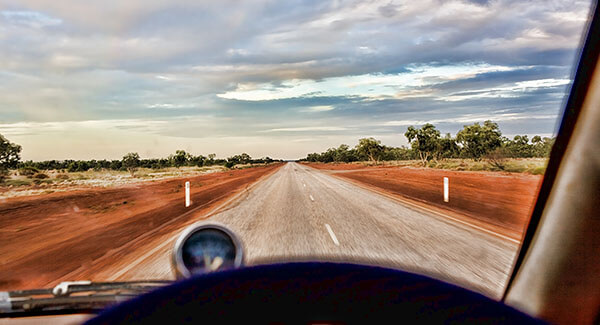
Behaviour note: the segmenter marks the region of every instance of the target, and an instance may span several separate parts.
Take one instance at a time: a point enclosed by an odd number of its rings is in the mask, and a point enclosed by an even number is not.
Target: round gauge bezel
[[[242,243],[234,233],[224,225],[216,222],[198,222],[186,228],[177,239],[174,246],[172,256],[173,256],[172,260],[177,278],[183,277],[184,278],[188,278],[193,275],[185,265],[183,259],[182,249],[187,240],[194,234],[199,231],[206,229],[215,229],[221,231],[229,236],[235,248],[234,268],[238,268],[243,265],[244,260],[244,256]]]

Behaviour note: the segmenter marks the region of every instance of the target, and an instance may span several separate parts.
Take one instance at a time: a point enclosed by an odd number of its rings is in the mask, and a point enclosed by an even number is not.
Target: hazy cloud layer
[[[498,121],[506,134],[553,134],[563,98],[571,80],[573,67],[588,16],[590,1],[518,1],[502,0],[480,1],[221,1],[209,2],[156,0],[115,2],[97,1],[72,1],[0,0],[0,133],[24,145],[24,158],[115,158],[132,149],[146,156],[161,156],[181,147],[196,153],[227,155],[243,150],[254,156],[268,155],[292,159],[344,142],[353,145],[360,136],[375,136],[394,146],[406,143],[402,135],[408,125],[435,122],[443,132],[456,132],[463,124],[490,119]]]

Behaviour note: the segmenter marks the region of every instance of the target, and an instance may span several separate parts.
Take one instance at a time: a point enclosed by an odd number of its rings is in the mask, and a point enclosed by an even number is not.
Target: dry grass
[[[17,196],[23,196],[45,194],[81,189],[91,187],[108,187],[174,178],[192,176],[229,170],[229,169],[223,166],[209,166],[205,167],[183,167],[179,168],[173,167],[158,169],[139,168],[132,177],[128,171],[102,170],[96,171],[91,169],[84,172],[66,172],[59,170],[42,171],[48,178],[35,178],[19,175],[18,171],[12,171],[5,183],[0,185],[0,199]],[[247,165],[237,165],[232,169],[245,169],[260,166],[264,166],[266,164],[249,164]]]
[[[501,170],[493,164],[486,160],[476,161],[469,159],[447,159],[435,161],[429,161],[426,167],[431,168],[462,171],[500,171],[518,173],[527,173],[537,175],[543,175],[545,171],[548,162],[548,158],[511,158],[504,161],[504,170]],[[351,164],[358,164],[364,166],[372,166],[376,165],[381,166],[423,167],[421,160],[403,160],[401,161],[385,161],[376,163],[372,162],[354,162]]]
[[[15,170],[11,173],[5,183],[0,186],[0,198],[4,198],[16,196],[20,196],[44,194],[61,191],[65,191],[79,189],[87,187],[107,187],[172,178],[191,176],[226,170],[226,168],[219,166],[212,166],[210,167],[190,167],[155,169],[150,169],[140,168],[133,177],[126,171],[103,170],[97,171],[91,170],[84,172],[75,172],[69,173],[56,170],[44,171],[43,173],[49,177],[45,178],[30,178],[20,175]]]

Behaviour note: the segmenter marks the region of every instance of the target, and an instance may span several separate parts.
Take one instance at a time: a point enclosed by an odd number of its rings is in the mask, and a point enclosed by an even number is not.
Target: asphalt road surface
[[[288,163],[279,170],[221,208],[207,220],[223,223],[239,235],[245,247],[246,264],[251,265],[280,261],[301,260],[327,260],[356,262],[393,267],[426,274],[465,286],[494,297],[500,296],[512,266],[518,247],[518,243],[505,237],[464,224],[430,210],[420,208],[366,189],[323,172],[297,163]],[[174,236],[171,235],[144,255],[136,258],[113,275],[111,279],[156,278],[172,277],[169,258]]]

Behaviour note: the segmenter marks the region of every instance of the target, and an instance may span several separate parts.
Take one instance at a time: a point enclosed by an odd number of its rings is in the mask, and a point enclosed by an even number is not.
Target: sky
[[[165,0],[123,1],[92,0],[82,1],[0,0],[0,134],[23,146],[22,159],[118,159],[128,152],[137,152],[144,158],[165,157],[181,148],[195,155],[215,153],[221,158],[244,152],[256,157],[295,159],[344,143],[353,146],[363,137],[374,137],[391,146],[407,145],[404,133],[409,125],[435,124],[441,132],[454,134],[465,125],[490,119],[498,123],[504,135],[527,134],[554,135],[563,103],[570,85],[589,14],[590,1],[527,1],[505,0],[451,1],[431,0],[409,1],[169,1]]]

